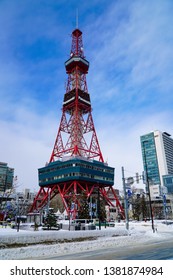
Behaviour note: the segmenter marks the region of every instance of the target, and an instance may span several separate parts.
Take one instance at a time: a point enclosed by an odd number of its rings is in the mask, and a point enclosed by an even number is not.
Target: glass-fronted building
[[[148,178],[151,185],[155,185],[158,184],[162,186],[167,186],[165,185],[166,181],[166,176],[164,180],[164,175],[172,175],[173,177],[173,139],[172,139],[170,134],[166,132],[162,132],[157,130],[144,135],[140,136],[142,154],[144,170],[147,172]]]
[[[172,193],[173,195],[173,175],[164,175],[163,178],[163,183],[165,187],[166,187],[169,194]]]
[[[159,169],[157,155],[155,141],[154,133],[152,131],[151,133],[141,136],[141,143],[142,155],[143,159],[144,171],[147,172],[148,178],[151,184],[161,184]]]
[[[12,168],[8,167],[8,164],[3,162],[0,162],[0,192],[5,192],[7,190],[12,188],[13,186],[14,169],[15,168]]]

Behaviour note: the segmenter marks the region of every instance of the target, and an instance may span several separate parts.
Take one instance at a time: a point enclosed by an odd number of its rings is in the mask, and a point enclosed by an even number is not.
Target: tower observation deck
[[[87,88],[86,75],[89,69],[89,63],[84,56],[82,36],[82,32],[77,27],[72,33],[72,44],[69,58],[65,63],[66,72],[68,76],[67,80],[66,91],[64,95],[62,110],[62,114],[57,135],[51,156],[48,164],[38,170],[39,176],[39,184],[40,188],[30,210],[30,212],[44,208],[49,201],[59,193],[67,213],[75,219],[78,214],[78,210],[82,207],[80,198],[82,194],[85,194],[87,199],[99,192],[100,198],[104,200],[106,204],[117,208],[118,212],[123,215],[123,209],[113,188],[114,182],[114,168],[109,166],[104,161],[93,122],[90,95]],[[73,210],[71,205],[73,202]]]

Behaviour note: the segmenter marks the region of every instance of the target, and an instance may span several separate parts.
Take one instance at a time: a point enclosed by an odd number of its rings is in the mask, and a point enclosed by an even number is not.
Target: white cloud
[[[91,53],[94,59],[93,71],[97,77],[97,71],[99,76],[94,79],[94,85],[97,80],[97,87],[100,91],[100,96],[102,93],[104,98],[105,92],[117,84],[121,85],[121,89],[126,91],[121,94],[126,94],[127,99],[131,88],[138,89],[148,87],[145,93],[148,99],[148,93],[150,89],[162,93],[166,90],[162,85],[166,85],[166,81],[168,81],[168,89],[173,85],[168,73],[173,72],[172,67],[173,54],[172,56],[173,33],[172,28],[170,28],[172,22],[171,15],[171,3],[170,6],[165,2],[161,1],[152,1],[153,5],[149,0],[142,3],[138,1],[131,1],[126,10],[126,3],[124,3],[124,15],[119,16],[122,8],[122,3],[120,8],[115,4],[108,9],[104,19],[101,15],[96,23],[97,28],[94,28],[95,21],[92,26],[88,26],[91,30],[91,36],[89,36],[88,40],[92,40],[92,48]],[[118,23],[116,18],[120,21]]]
[[[142,174],[143,169],[141,149],[140,142],[140,136],[144,134],[158,129],[159,130],[164,131],[171,132],[172,128],[171,117],[169,113],[165,112],[151,112],[144,117],[143,115],[139,116],[138,114],[135,120],[135,112],[133,111],[128,114],[126,113],[124,118],[123,115],[115,117],[111,112],[106,115],[99,115],[95,124],[100,144],[104,159],[110,166],[115,167],[115,186],[121,189],[122,187],[122,179],[121,168],[122,166],[132,174],[127,176],[135,176],[135,173],[138,172]]]

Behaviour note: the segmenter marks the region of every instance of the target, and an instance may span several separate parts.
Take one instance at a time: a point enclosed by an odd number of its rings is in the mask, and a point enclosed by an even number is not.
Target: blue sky
[[[140,135],[156,130],[166,131],[173,135],[173,16],[173,0],[90,0],[86,1],[68,0],[0,0],[0,130],[0,161],[7,162],[10,166],[15,168],[15,173],[18,177],[19,188],[39,189],[38,184],[37,172],[38,168],[43,167],[50,157],[60,121],[62,104],[67,77],[65,72],[64,63],[69,57],[71,45],[71,32],[76,28],[76,9],[78,9],[79,19],[79,27],[83,33],[84,52],[90,63],[89,73],[87,77],[88,90],[91,97],[94,122],[104,159],[116,169],[115,187],[121,188],[121,166],[125,167],[126,176],[133,176],[137,171],[141,174],[143,169],[140,145]]]

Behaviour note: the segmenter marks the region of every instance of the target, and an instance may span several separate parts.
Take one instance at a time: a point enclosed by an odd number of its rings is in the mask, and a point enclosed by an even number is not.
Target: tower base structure
[[[55,196],[59,194],[63,202],[65,208],[69,217],[76,218],[78,213],[78,209],[83,206],[80,203],[80,198],[84,193],[88,200],[93,197],[96,197],[99,193],[99,197],[105,201],[105,204],[118,209],[118,213],[123,217],[124,215],[124,211],[120,203],[115,191],[113,187],[114,181],[114,168],[110,167],[107,163],[105,163],[90,159],[88,160],[85,158],[78,156],[72,156],[70,157],[65,157],[60,160],[54,162],[50,162],[47,166],[39,169],[39,182],[40,188],[38,193],[30,210],[30,212],[39,211],[45,208],[48,204]]]

